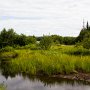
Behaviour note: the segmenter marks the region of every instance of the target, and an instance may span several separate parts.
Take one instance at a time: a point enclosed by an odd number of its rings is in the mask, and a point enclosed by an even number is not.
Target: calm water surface
[[[2,75],[0,73],[0,83],[4,83],[5,87],[6,85],[7,90],[90,90],[90,85],[86,85],[84,82],[80,82],[79,80],[79,82],[75,81],[65,80],[56,78],[42,77],[30,77],[18,75],[14,76],[16,77],[11,78],[10,75],[7,79]]]

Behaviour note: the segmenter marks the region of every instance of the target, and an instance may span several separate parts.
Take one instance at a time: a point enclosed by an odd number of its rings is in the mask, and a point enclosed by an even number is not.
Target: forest
[[[57,35],[44,35],[40,37],[38,36],[39,37],[31,36],[27,36],[23,34],[20,34],[20,35],[15,32],[14,29],[10,29],[6,30],[5,27],[0,33],[0,48],[3,49],[1,48],[6,48],[8,46],[15,48],[20,47],[26,46],[25,47],[30,45],[30,47],[33,45],[37,45],[37,48],[40,49],[50,49],[51,46],[56,45],[79,45],[83,47],[88,49],[89,48],[90,38],[90,28],[88,22],[87,23],[86,27],[83,28],[80,33],[77,37],[71,37],[67,36],[65,37]]]

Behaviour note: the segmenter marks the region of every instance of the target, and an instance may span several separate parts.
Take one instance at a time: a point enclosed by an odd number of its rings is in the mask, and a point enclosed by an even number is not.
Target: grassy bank
[[[24,73],[32,75],[38,75],[36,74],[47,75],[51,75],[64,74],[68,74],[81,72],[86,73],[90,73],[90,57],[87,53],[88,53],[90,52],[81,48],[79,48],[72,46],[54,46],[49,50],[33,50],[25,49],[19,50],[15,50],[14,53],[17,53],[17,57],[13,58],[11,58],[9,63],[5,66],[9,68],[9,71],[7,68],[7,72],[14,73]],[[10,52],[3,52],[2,55],[4,57],[10,56],[10,53],[13,54],[11,50]],[[76,53],[79,55],[74,55],[74,53]],[[79,49],[80,53],[77,53]],[[85,55],[82,54],[86,53]],[[11,56],[13,56],[12,54]]]
[[[0,85],[0,90],[5,90],[5,87],[2,85]]]

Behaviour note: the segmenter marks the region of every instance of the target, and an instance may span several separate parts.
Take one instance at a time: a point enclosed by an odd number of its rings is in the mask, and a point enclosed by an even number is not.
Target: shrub
[[[5,47],[1,49],[0,48],[0,52],[7,52],[14,51],[14,48],[10,46],[7,46]]]
[[[90,55],[90,50],[86,49],[81,46],[77,47],[74,47],[76,48],[66,53],[73,55],[83,55],[81,56],[86,55]]]
[[[37,50],[38,48],[36,44],[29,44],[23,47],[26,49]]]
[[[41,39],[40,44],[41,49],[42,49],[46,50],[50,48],[52,44],[52,40],[51,37],[47,36],[45,36]]]
[[[84,39],[83,43],[83,47],[87,49],[90,49],[90,38],[85,38],[87,39]]]
[[[5,86],[2,84],[0,84],[0,90],[5,90]]]

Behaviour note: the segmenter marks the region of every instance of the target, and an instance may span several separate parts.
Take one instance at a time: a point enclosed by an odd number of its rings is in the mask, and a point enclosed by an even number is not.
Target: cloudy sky
[[[56,34],[66,36],[77,36],[79,33],[82,27],[83,19],[84,17],[85,22],[90,20],[90,0],[1,0],[0,3],[0,30],[2,30],[4,28],[14,28],[15,31],[20,34],[21,33],[23,33],[29,35],[33,35],[40,36],[44,34]]]

